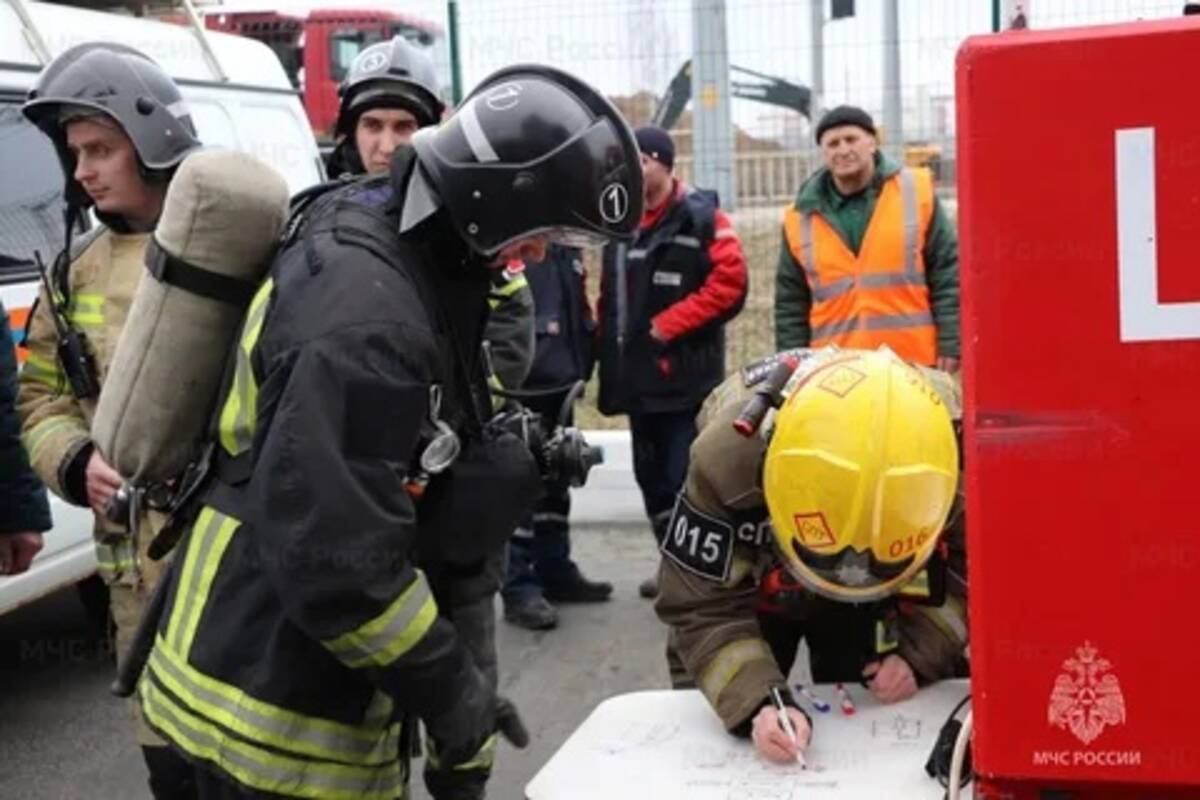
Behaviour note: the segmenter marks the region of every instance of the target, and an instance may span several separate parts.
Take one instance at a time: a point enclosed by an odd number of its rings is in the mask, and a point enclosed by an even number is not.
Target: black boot
[[[506,621],[529,630],[547,630],[556,627],[558,619],[557,611],[541,594],[534,594],[520,599],[511,601],[505,600],[504,605],[504,617]]]
[[[544,594],[547,599],[556,603],[594,603],[608,601],[614,587],[608,582],[590,581],[582,575],[577,565],[572,564],[565,574],[553,580],[544,581]]]

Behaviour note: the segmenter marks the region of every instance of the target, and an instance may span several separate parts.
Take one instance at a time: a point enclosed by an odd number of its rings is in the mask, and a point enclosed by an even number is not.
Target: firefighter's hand
[[[796,735],[795,744],[781,725],[778,710],[772,705],[768,704],[761,709],[753,719],[751,737],[757,751],[770,761],[780,763],[796,763],[798,753],[805,751],[811,737],[811,729],[808,720],[802,712],[793,708],[786,709]]]
[[[43,548],[43,539],[42,534],[34,531],[24,531],[8,534],[0,534],[0,575],[15,575],[25,572],[29,567],[34,557]]]
[[[432,761],[445,767],[453,767],[489,757],[494,750],[497,733],[497,697],[490,683],[472,663],[460,672],[462,682],[457,685],[454,702],[444,713],[424,719],[426,729],[432,739],[431,748]]]
[[[122,478],[112,467],[107,464],[101,456],[98,449],[93,449],[86,468],[86,488],[88,504],[97,514],[103,515],[110,498],[122,485]]]
[[[900,656],[892,654],[885,657],[882,661],[869,664],[863,671],[863,677],[869,681],[869,688],[879,701],[885,703],[896,703],[910,698],[916,694],[918,688],[915,675],[909,664]]]

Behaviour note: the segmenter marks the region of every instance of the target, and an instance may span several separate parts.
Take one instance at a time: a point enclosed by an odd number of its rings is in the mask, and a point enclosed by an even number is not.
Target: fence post
[[[693,133],[694,179],[697,186],[718,191],[722,207],[732,211],[736,204],[732,159],[734,146],[729,91],[729,64],[727,46],[725,0],[692,0],[693,30],[693,58],[692,85],[694,129]]]
[[[459,41],[458,12],[458,5],[457,0],[448,0],[448,29],[450,56],[450,63],[452,86],[452,102],[456,107],[461,101],[463,96],[462,77]]]

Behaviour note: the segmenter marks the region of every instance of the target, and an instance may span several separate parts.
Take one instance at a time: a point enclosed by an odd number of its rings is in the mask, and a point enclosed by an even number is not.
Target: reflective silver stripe
[[[233,737],[203,717],[175,703],[151,681],[145,679],[140,686],[143,710],[151,723],[176,745],[195,757],[212,762],[220,769],[248,786],[265,791],[303,797],[318,797],[333,800],[388,800],[404,796],[406,776],[398,757],[389,763],[372,767],[362,767],[290,757],[266,748],[261,748]]]
[[[466,140],[478,162],[487,163],[499,161],[499,157],[491,145],[479,122],[475,108],[475,102],[467,104],[460,109],[458,116]]]
[[[773,656],[767,644],[762,639],[742,639],[723,646],[705,668],[698,682],[699,687],[712,704],[716,705],[722,692],[733,680],[741,669],[749,663],[764,659],[773,661]]]
[[[323,645],[349,667],[358,668],[370,665],[386,666],[402,656],[420,641],[437,618],[437,607],[424,575],[418,570],[411,584],[383,613],[354,630],[333,639],[321,641]]]
[[[512,534],[512,538],[518,539],[529,540],[533,538],[534,534],[531,529],[523,527],[516,527]]]
[[[801,266],[809,277],[810,284],[815,292],[821,285],[819,275],[815,267],[813,234],[812,229],[812,213],[801,213],[799,229],[801,256],[803,262]]]
[[[547,512],[535,513],[533,517],[534,522],[553,522],[566,523],[568,519],[567,515],[559,513]]]
[[[831,300],[849,293],[855,289],[855,281],[853,277],[846,277],[838,280],[831,284],[825,285],[819,285],[812,287],[812,295],[814,300],[820,302]]]
[[[672,238],[673,243],[692,248],[699,248],[701,244],[700,240],[696,237],[681,235],[677,235]]]
[[[236,352],[234,378],[229,394],[226,398],[219,419],[219,436],[222,446],[230,455],[239,455],[251,447],[255,421],[257,390],[251,359],[252,353],[262,329],[273,288],[273,280],[268,279],[257,292],[248,311]]]
[[[648,251],[645,249],[632,249],[627,251],[625,255],[627,259],[642,259],[646,257]]]
[[[918,233],[917,204],[915,178],[911,170],[907,168],[902,168],[899,175],[902,198],[904,234],[904,269],[906,273],[912,274],[916,272],[916,253]]]
[[[859,276],[858,283],[861,288],[881,288],[901,286],[924,286],[926,282],[923,276],[918,273],[903,273],[893,272],[889,273],[875,272]]]
[[[376,721],[376,730],[360,729],[276,707],[246,695],[241,689],[204,675],[192,668],[160,638],[152,652],[148,664],[156,679],[189,707],[199,712],[212,721],[257,742],[295,754],[362,766],[378,766],[392,760],[399,735],[399,725],[388,725],[386,719]]]
[[[812,338],[814,345],[821,340],[842,334],[851,332],[859,328],[859,321],[856,317],[820,326],[814,328],[812,332]]]
[[[241,523],[205,505],[197,517],[188,544],[187,552],[175,555],[185,558],[167,631],[170,644],[177,652],[187,655],[202,611],[208,599],[208,591],[214,578],[221,555],[233,531]]]
[[[931,312],[918,312],[910,314],[900,314],[843,320],[818,327],[813,330],[812,335],[814,342],[857,330],[891,330],[933,324]]]
[[[897,272],[889,273],[869,272],[855,278],[847,276],[829,284],[818,286],[812,289],[813,298],[817,301],[828,301],[849,293],[856,288],[872,289],[902,286],[925,286],[925,279],[920,273]]]
[[[880,316],[866,318],[863,327],[867,330],[888,330],[929,325],[933,324],[931,312],[917,312],[917,313]]]

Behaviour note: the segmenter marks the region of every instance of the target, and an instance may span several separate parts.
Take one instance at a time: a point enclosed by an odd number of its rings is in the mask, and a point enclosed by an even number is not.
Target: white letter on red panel
[[[1200,302],[1178,303],[1160,303],[1158,299],[1154,127],[1116,130],[1116,172],[1119,296],[1121,340],[1126,342],[1191,339],[1200,339]]]

